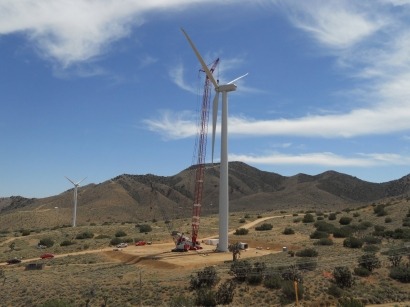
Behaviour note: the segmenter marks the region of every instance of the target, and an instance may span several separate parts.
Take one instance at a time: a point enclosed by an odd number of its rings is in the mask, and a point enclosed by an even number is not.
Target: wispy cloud
[[[148,130],[161,134],[165,140],[174,139],[179,139],[189,137],[196,135],[197,131],[197,126],[194,122],[195,115],[191,112],[186,111],[184,112],[175,113],[166,110],[161,112],[161,116],[160,120],[156,119],[147,119],[143,120],[143,124],[145,124]]]
[[[196,89],[192,86],[186,83],[184,79],[184,68],[182,64],[181,63],[177,65],[176,65],[171,69],[169,70],[168,74],[170,78],[176,85],[182,89],[195,94],[197,93]]]
[[[24,34],[36,47],[42,57],[55,61],[65,68],[75,63],[82,62],[95,58],[109,50],[108,46],[114,42],[129,35],[132,29],[141,25],[145,22],[145,14],[152,11],[179,10],[189,5],[211,1],[199,0],[194,1],[188,0],[168,0],[146,1],[122,0],[123,1],[109,0],[90,1],[84,0],[55,0],[51,1],[45,0],[28,0],[24,1],[2,0],[0,4],[0,35],[9,34],[19,32]]]
[[[139,58],[139,64],[140,68],[143,68],[151,65],[158,62],[158,59],[149,55],[146,55]]]
[[[228,159],[235,161],[241,161],[253,164],[276,165],[311,165],[327,167],[367,167],[387,165],[408,165],[410,162],[410,156],[403,156],[396,154],[387,153],[357,154],[356,156],[350,157],[338,155],[330,152],[322,152],[324,153],[292,154],[274,153],[267,155],[239,155],[231,154]]]
[[[293,0],[281,2],[290,12],[289,17],[295,26],[309,33],[318,41],[325,46],[338,49],[348,48],[364,39],[378,30],[383,24],[383,19],[374,19],[366,16],[363,11],[359,12],[355,10],[355,6],[350,4],[352,2],[342,0],[338,1],[294,1]]]
[[[316,137],[329,138],[349,138],[368,135],[382,135],[395,132],[406,131],[410,129],[410,106],[405,108],[401,106],[385,108],[382,106],[374,110],[368,109],[358,109],[343,115],[314,115],[296,119],[262,120],[231,116],[229,119],[229,127],[230,135],[255,136],[261,137],[278,135]],[[155,131],[163,135],[167,135],[171,138],[180,138],[193,136],[193,134],[186,133],[186,126],[195,127],[196,123],[191,119],[183,118],[176,113],[166,112],[168,113],[162,113],[160,117],[145,122],[151,131]],[[173,113],[177,118],[170,119]],[[181,132],[177,129],[184,129]]]
[[[353,99],[363,105],[344,113],[310,114],[299,118],[285,119],[252,119],[243,117],[231,116],[229,120],[230,134],[253,136],[264,136],[275,135],[338,138],[349,138],[370,135],[382,135],[400,132],[407,132],[410,128],[410,99],[410,33],[404,17],[395,19],[390,14],[389,5],[398,4],[398,1],[392,1],[372,2],[372,6],[362,7],[366,4],[348,1],[312,1],[306,2],[289,0],[291,1],[275,1],[285,8],[291,22],[300,29],[308,33],[326,50],[331,51],[336,61],[343,62],[344,66],[339,68],[342,73],[361,80],[356,87],[349,89],[350,95],[346,95],[346,99]],[[169,126],[171,135],[180,135]],[[402,6],[406,3],[401,1]]]

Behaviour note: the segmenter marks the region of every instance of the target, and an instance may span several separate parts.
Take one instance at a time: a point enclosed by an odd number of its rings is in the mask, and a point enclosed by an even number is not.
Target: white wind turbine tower
[[[216,92],[213,104],[213,120],[212,143],[212,163],[213,159],[215,138],[216,123],[217,119],[219,94],[222,93],[222,108],[221,131],[221,151],[220,174],[219,207],[219,238],[218,251],[223,252],[228,252],[228,227],[229,205],[229,198],[228,189],[229,185],[228,164],[228,100],[227,96],[228,92],[235,91],[237,87],[234,82],[247,75],[246,74],[224,85],[219,85],[208,68],[195,46],[184,29],[181,29],[186,38],[191,46],[208,78],[213,83]]]
[[[84,178],[76,183],[67,177],[65,175],[65,178],[71,182],[74,186],[74,203],[73,216],[72,227],[76,227],[76,223],[77,207],[77,191],[79,184],[87,178],[87,177]]]

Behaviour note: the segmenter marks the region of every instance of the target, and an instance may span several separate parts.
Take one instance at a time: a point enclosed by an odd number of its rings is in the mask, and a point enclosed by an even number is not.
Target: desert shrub
[[[120,230],[119,230],[115,233],[115,237],[124,237],[128,235],[124,232],[126,231]]]
[[[359,228],[362,230],[365,230],[374,225],[369,221],[363,221],[359,224]]]
[[[349,288],[353,286],[354,282],[353,276],[351,272],[348,267],[344,266],[338,266],[340,267],[335,267],[333,271],[333,275],[335,282],[339,287],[344,288]]]
[[[393,267],[390,270],[389,277],[403,283],[410,283],[410,267],[402,265],[401,266]]]
[[[152,227],[150,225],[146,224],[143,224],[139,226],[139,229],[140,233],[145,233],[150,232],[152,231]]]
[[[384,237],[385,235],[385,226],[378,225],[374,225],[374,231],[372,233],[373,236],[379,236]]]
[[[343,290],[341,288],[334,284],[333,284],[329,286],[327,293],[332,296],[336,298],[340,298],[343,294]]]
[[[358,267],[354,269],[354,273],[358,276],[362,277],[366,277],[370,276],[371,272],[372,271],[370,271],[366,268],[362,267]]]
[[[333,231],[333,236],[336,238],[346,238],[350,236],[351,236],[352,232],[350,228],[342,227],[344,228],[335,228]]]
[[[296,232],[291,228],[285,228],[283,232],[283,234],[288,235],[294,234]]]
[[[337,216],[336,213],[330,213],[328,217],[328,220],[336,220]]]
[[[333,233],[335,226],[333,224],[325,222],[326,221],[318,221],[314,223],[314,225],[317,231],[320,231],[329,233]]]
[[[245,228],[239,228],[238,230],[237,228],[234,234],[237,235],[245,235],[249,233],[249,230]]]
[[[293,301],[295,298],[296,294],[295,289],[294,282],[289,280],[286,280],[282,281],[282,292],[286,300]],[[304,291],[304,289],[303,284],[299,283],[297,287],[298,292],[298,297],[301,301],[303,299]]]
[[[47,237],[47,238],[40,239],[39,243],[37,244],[39,245],[43,245],[49,248],[50,246],[51,248],[54,244],[54,242],[51,238]]]
[[[359,212],[355,212],[354,214],[353,212],[353,217],[359,217],[360,215],[360,213]]]
[[[352,298],[342,298],[338,300],[338,307],[365,307],[365,303],[364,305],[360,300]]]
[[[382,267],[381,266],[381,263],[377,256],[375,254],[371,253],[367,253],[359,257],[358,262],[359,266],[368,269],[371,273],[374,269]]]
[[[386,217],[385,219],[385,223],[391,223],[392,222],[392,218],[390,217]]]
[[[252,285],[257,285],[261,283],[263,279],[263,274],[266,269],[266,267],[265,263],[261,262],[256,262],[251,269],[247,277],[247,282]]]
[[[234,297],[234,293],[236,288],[236,283],[231,280],[227,280],[219,286],[218,290],[216,293],[216,301],[218,305],[228,305],[232,303]]]
[[[27,229],[23,229],[22,231],[21,229],[21,234],[22,236],[26,236],[30,235],[31,231]]]
[[[216,293],[210,288],[200,288],[196,291],[195,300],[195,306],[217,306],[216,297]]]
[[[169,307],[180,307],[189,306],[193,306],[194,304],[193,300],[189,297],[182,294],[180,294],[177,296],[172,298],[170,302],[169,303]]]
[[[329,246],[333,245],[333,240],[329,238],[322,238],[318,240],[318,241],[314,243],[314,245]]]
[[[94,236],[94,234],[90,231],[86,231],[84,232],[83,232],[79,234],[76,235],[76,239],[82,240],[80,239],[86,239],[93,238]]]
[[[391,235],[392,238],[395,239],[408,240],[406,241],[410,240],[410,229],[409,229],[398,228],[394,230],[394,231]],[[386,230],[385,233],[386,235]]]
[[[318,256],[318,252],[314,249],[310,248],[306,248],[306,249],[296,252],[296,256],[301,257],[316,257]]]
[[[303,281],[303,279],[302,275],[297,266],[293,265],[291,266],[280,268],[281,275],[282,279],[287,280],[293,281],[297,281],[300,283],[304,282]]]
[[[294,219],[293,220],[294,223],[298,223],[302,221],[302,218],[299,217]]]
[[[62,242],[61,241],[60,246],[69,246],[74,244],[76,243],[70,240],[66,240]]]
[[[239,223],[245,223],[246,221],[246,219],[242,218],[239,220]]]
[[[345,216],[341,217],[339,220],[339,224],[344,225],[349,225],[351,223],[352,219],[352,218]]]
[[[206,267],[202,270],[197,272],[196,276],[191,275],[190,284],[190,289],[192,290],[196,290],[205,287],[210,288],[217,284],[220,278],[219,278],[216,270],[215,267],[207,266],[209,267]]]
[[[387,212],[385,210],[385,205],[381,204],[376,206],[373,209],[374,213],[378,216],[388,215],[387,214]]]
[[[298,259],[296,263],[297,266],[299,270],[306,271],[313,271],[317,268],[318,264],[318,262],[316,258],[314,258],[308,259],[304,258],[302,259]]]
[[[97,236],[96,235],[95,239],[106,239],[111,237],[108,235],[101,234]]]
[[[134,243],[134,239],[130,237],[126,237],[128,238],[122,238],[122,242],[127,243]],[[139,240],[142,241],[144,240]],[[136,242],[138,242],[137,240]]]
[[[343,245],[344,247],[353,248],[361,248],[363,245],[363,241],[361,239],[351,236],[347,238],[343,241]]]
[[[410,227],[410,217],[406,217],[403,219],[402,226],[405,227]]]
[[[255,227],[255,230],[259,231],[263,231],[270,230],[273,228],[273,225],[269,223],[263,223],[262,225]]]
[[[324,220],[324,216],[317,216],[316,220],[317,218],[317,222],[318,221]]]
[[[363,241],[368,244],[379,244],[381,243],[381,239],[377,237],[368,235],[363,238]]]
[[[375,253],[379,251],[380,249],[377,245],[369,244],[371,245],[366,245],[363,247],[363,251],[366,252],[371,253]]]
[[[406,248],[395,248],[387,251],[385,254],[387,254],[387,257],[393,267],[395,267],[400,266],[402,259],[402,255],[405,254],[406,254]],[[410,247],[408,252],[407,250],[407,252],[410,256]]]
[[[384,226],[378,225],[374,225],[374,230],[377,232],[382,232],[387,228]]]
[[[245,260],[240,260],[242,261],[236,261],[232,262],[229,273],[234,276],[234,278],[238,281],[242,282],[246,280],[252,268],[252,267],[249,261]]]
[[[329,233],[321,231],[316,230],[316,231],[313,232],[310,236],[311,239],[316,239],[327,238],[329,237]]]
[[[263,284],[266,288],[271,289],[279,289],[281,288],[282,280],[281,276],[279,274],[275,273],[271,274],[266,275],[263,281]]]
[[[110,242],[110,245],[115,246],[121,243],[123,243],[123,240],[121,238],[115,237],[116,238],[112,238]]]
[[[315,219],[313,215],[309,213],[305,214],[302,221],[304,222],[302,223],[311,223],[315,222]]]

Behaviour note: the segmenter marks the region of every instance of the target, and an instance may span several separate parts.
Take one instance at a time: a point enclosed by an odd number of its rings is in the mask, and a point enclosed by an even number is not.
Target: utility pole
[[[296,301],[296,306],[299,306],[298,297],[298,283],[296,279],[294,282],[295,293]]]

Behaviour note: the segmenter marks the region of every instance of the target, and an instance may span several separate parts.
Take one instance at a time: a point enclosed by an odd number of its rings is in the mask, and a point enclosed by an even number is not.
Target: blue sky
[[[229,94],[229,161],[242,161],[263,170],[290,176],[300,173],[315,175],[328,170],[342,172],[370,182],[384,182],[400,178],[410,172],[410,0],[331,1],[263,0],[256,1],[170,0],[143,1],[133,0],[52,0],[0,0],[0,197],[19,195],[27,197],[45,197],[61,193],[72,187],[64,175],[76,181],[88,177],[82,184],[99,183],[124,173],[139,174],[173,175],[192,165],[204,76],[199,71],[200,65],[179,28],[184,27],[208,64],[218,57],[222,60],[214,73],[221,82],[227,82],[245,73],[250,74],[237,82],[237,91]],[[219,133],[216,138],[215,161],[219,161]],[[208,136],[207,161],[210,161],[210,140]]]

